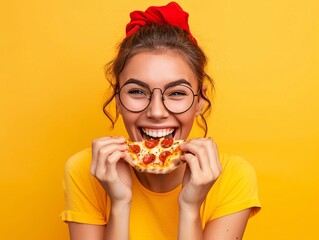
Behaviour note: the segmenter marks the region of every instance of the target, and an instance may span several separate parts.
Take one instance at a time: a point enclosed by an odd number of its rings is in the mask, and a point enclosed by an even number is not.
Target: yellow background
[[[264,239],[315,239],[319,237],[318,218],[319,116],[319,13],[317,0],[295,0],[187,1],[179,1],[184,9],[190,13],[190,26],[199,43],[205,50],[210,60],[208,70],[215,80],[217,89],[213,112],[209,121],[211,127],[209,133],[218,142],[220,151],[236,153],[248,159],[256,169],[259,179],[260,193],[263,209],[257,216],[251,219],[245,235],[247,240]],[[59,214],[63,208],[62,174],[65,160],[78,151],[89,146],[92,139],[103,135],[123,133],[109,131],[109,124],[101,109],[107,86],[103,74],[103,65],[114,56],[114,46],[124,35],[124,27],[128,20],[128,13],[135,9],[145,10],[151,1],[66,0],[44,1],[37,0],[23,1],[14,0],[2,2],[0,13],[0,112],[1,153],[0,180],[0,239],[67,239],[67,225],[59,221]],[[152,1],[152,5],[162,5],[168,1]]]

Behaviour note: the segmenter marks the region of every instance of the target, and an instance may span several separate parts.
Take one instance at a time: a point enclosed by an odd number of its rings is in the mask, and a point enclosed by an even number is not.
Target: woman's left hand
[[[220,175],[222,170],[221,164],[220,164],[217,146],[210,138],[199,138],[195,139],[192,139],[187,142],[181,146],[181,150],[186,153],[182,154],[181,160],[185,161],[187,164],[183,180],[183,187],[180,193],[179,198],[179,203],[180,207],[184,208],[194,208],[199,209],[207,194]]]

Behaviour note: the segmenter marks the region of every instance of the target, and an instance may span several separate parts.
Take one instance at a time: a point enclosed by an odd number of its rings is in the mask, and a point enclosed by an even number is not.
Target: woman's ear
[[[199,94],[198,99],[199,99],[197,104],[196,109],[195,115],[198,116],[200,115],[204,106],[206,102],[206,100],[200,95],[202,94]],[[201,92],[206,98],[207,86],[203,85],[201,91]]]

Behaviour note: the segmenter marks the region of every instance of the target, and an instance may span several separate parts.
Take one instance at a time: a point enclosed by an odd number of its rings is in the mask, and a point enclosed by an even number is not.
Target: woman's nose
[[[152,94],[151,101],[147,109],[146,109],[148,117],[156,119],[160,119],[165,118],[169,116],[169,112],[168,111],[164,105],[162,98],[162,94],[161,89],[154,89]],[[157,90],[159,91],[156,91]]]

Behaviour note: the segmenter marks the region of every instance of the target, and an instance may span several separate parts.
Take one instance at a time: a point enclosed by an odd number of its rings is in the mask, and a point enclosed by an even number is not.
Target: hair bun
[[[182,9],[176,2],[171,2],[165,6],[152,6],[148,8],[145,12],[141,11],[134,11],[130,13],[131,22],[127,24],[126,29],[126,38],[127,38],[134,34],[139,28],[148,24],[154,23],[161,24],[165,24],[178,27],[186,31],[193,42],[197,45],[197,42],[190,32],[188,21],[189,14]]]

